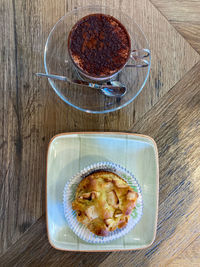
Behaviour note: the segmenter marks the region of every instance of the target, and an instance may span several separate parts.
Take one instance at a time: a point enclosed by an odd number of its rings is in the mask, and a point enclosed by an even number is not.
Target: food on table
[[[88,75],[92,77],[103,77],[110,76],[119,71],[127,62],[130,56],[131,44],[129,35],[126,29],[117,19],[112,16],[103,14],[91,14],[79,20],[73,27],[69,35],[68,41],[68,45],[69,53],[74,64],[83,72]]]
[[[75,199],[72,204],[72,208],[77,211],[77,220],[81,223],[87,226],[88,229],[93,233],[99,236],[107,236],[111,232],[118,228],[122,228],[126,226],[128,222],[130,215],[135,207],[138,197],[138,193],[133,190],[125,181],[116,174],[108,171],[97,171],[84,178],[79,184],[76,192]]]

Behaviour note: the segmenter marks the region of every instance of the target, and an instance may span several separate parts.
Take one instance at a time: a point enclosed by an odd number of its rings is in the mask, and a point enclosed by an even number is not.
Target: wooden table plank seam
[[[171,0],[167,1],[161,0],[150,0],[151,2],[161,13],[170,23],[183,37],[196,51],[196,52],[200,54],[200,40],[199,36],[200,30],[200,24],[199,20],[200,14],[200,4],[198,0],[196,1],[185,1]]]

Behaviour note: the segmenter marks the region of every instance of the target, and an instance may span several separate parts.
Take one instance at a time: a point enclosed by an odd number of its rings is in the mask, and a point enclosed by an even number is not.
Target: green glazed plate
[[[66,133],[60,134],[52,138],[49,144],[47,156],[46,191],[46,214],[48,238],[51,245],[56,249],[70,251],[106,251],[143,249],[151,245],[155,238],[157,225],[158,203],[159,176],[158,167],[158,156],[157,147],[155,142],[151,137],[136,134],[118,133],[104,132],[100,133],[92,132],[84,132],[82,133]],[[64,215],[63,200],[63,192],[65,185],[70,178],[87,166],[102,161],[112,162],[120,165],[124,167],[128,170],[133,173],[141,187],[143,198],[143,216],[135,228],[123,237],[108,243],[102,244],[94,244],[88,243],[78,238],[69,227]]]

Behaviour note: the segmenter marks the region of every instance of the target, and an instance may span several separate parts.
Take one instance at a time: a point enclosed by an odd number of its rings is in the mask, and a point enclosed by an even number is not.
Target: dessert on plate
[[[96,235],[101,236],[107,236],[111,232],[118,228],[122,228],[126,226],[129,220],[130,215],[135,207],[138,197],[138,193],[133,190],[128,184],[128,183],[116,174],[109,171],[96,171],[83,179],[78,186],[76,192],[75,199],[72,204],[72,208],[77,212],[77,220],[81,223],[87,226],[90,231]]]

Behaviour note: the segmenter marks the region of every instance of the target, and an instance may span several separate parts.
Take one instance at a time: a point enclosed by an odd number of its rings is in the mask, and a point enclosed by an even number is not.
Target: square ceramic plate
[[[158,155],[156,143],[153,139],[147,136],[133,134],[119,133],[89,133],[66,133],[55,136],[50,142],[47,155],[46,197],[47,221],[47,228],[49,241],[52,246],[57,249],[69,251],[103,251],[143,249],[151,245],[155,238],[157,224],[158,202],[159,177],[158,166]],[[141,187],[143,196],[144,206],[143,215],[140,221],[132,231],[127,235],[109,243],[99,245],[87,243],[77,237],[68,226],[64,216],[63,203],[63,192],[66,182],[74,175],[87,166],[102,161],[110,161],[121,165],[133,173]]]

